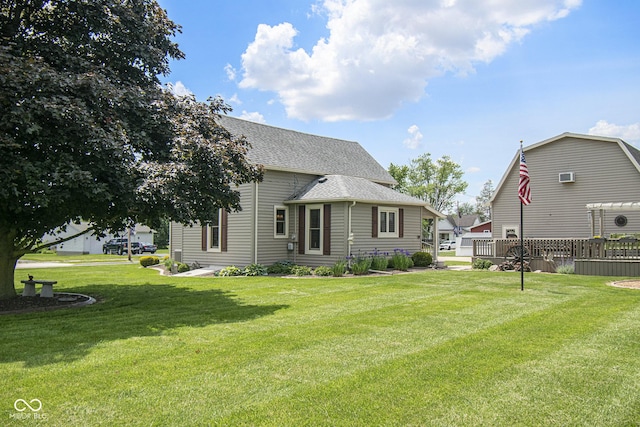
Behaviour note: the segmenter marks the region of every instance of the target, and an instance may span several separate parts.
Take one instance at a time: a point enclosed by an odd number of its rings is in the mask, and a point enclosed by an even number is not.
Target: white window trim
[[[319,204],[317,205],[308,205],[305,211],[305,233],[306,237],[305,248],[305,253],[315,255],[323,255],[323,236],[324,232],[323,228],[324,214],[324,205]],[[311,211],[316,209],[319,210],[320,216],[319,220],[320,224],[319,248],[317,249],[309,247],[311,243],[310,228],[310,217]]]
[[[378,234],[378,238],[399,238],[399,208],[387,207],[378,207],[378,228],[379,226]],[[383,213],[389,213],[394,212],[394,232],[382,231],[380,228],[381,217]]]
[[[507,230],[514,230],[516,235],[520,238],[520,234],[519,225],[502,225],[502,238],[507,238]]]
[[[212,247],[211,244],[213,243],[212,232],[213,227],[211,225],[207,225],[207,252],[213,252],[217,253],[221,252],[221,238],[222,240],[221,231],[221,211],[219,208],[217,217],[218,239],[218,247]]]
[[[289,231],[289,211],[287,207],[283,206],[274,206],[273,215],[274,223],[273,221],[274,233],[274,239],[287,239]],[[285,210],[284,230],[284,234],[281,235],[277,234],[277,210]]]

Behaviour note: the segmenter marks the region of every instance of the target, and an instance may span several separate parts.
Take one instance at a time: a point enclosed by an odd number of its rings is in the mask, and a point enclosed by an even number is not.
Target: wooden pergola
[[[591,236],[604,236],[604,212],[608,210],[625,211],[640,211],[640,202],[616,202],[614,203],[591,203],[586,205],[589,217],[591,229]],[[599,232],[596,235],[596,223]]]

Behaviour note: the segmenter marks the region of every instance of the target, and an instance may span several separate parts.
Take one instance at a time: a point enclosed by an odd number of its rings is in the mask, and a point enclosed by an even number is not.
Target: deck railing
[[[529,254],[532,259],[581,259],[640,260],[640,240],[632,239],[550,239],[524,239],[525,254]],[[480,258],[506,258],[512,248],[519,248],[521,243],[519,239],[473,239],[473,256]]]

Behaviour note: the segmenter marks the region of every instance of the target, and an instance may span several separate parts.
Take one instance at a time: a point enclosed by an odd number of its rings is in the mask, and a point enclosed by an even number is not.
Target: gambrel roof
[[[530,151],[542,146],[548,144],[567,138],[572,138],[580,140],[585,140],[608,142],[616,146],[624,153],[636,170],[640,173],[640,150],[618,138],[590,135],[566,132],[561,134],[523,148],[525,154]],[[519,168],[519,149],[515,155],[500,181],[493,194],[490,201],[493,202],[510,173],[513,168]]]
[[[233,134],[239,136],[243,134],[252,146],[248,153],[247,158],[251,163],[264,165],[267,170],[275,170],[316,175],[347,175],[366,179],[375,182],[388,185],[392,185],[396,183],[392,176],[357,142],[342,140],[298,132],[257,123],[227,116],[219,116],[219,123]]]

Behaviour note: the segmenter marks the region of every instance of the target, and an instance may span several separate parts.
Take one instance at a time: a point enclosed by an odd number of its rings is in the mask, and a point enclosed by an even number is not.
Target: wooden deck
[[[576,274],[613,276],[640,276],[640,241],[635,239],[608,240],[604,239],[524,239],[525,259],[529,257],[531,269],[549,272],[555,272],[557,267],[564,264],[574,263]],[[520,239],[474,239],[473,244],[473,258],[479,258],[491,260],[495,264],[499,264],[505,261],[514,251],[519,254]]]

